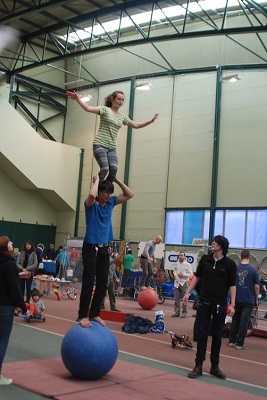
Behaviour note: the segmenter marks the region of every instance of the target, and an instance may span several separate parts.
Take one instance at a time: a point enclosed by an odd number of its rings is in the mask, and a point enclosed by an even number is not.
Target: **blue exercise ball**
[[[86,328],[78,324],[72,327],[66,334],[63,339],[61,346],[61,354],[62,360],[65,366],[73,376],[80,379],[91,380],[99,379],[110,371],[115,364],[118,354],[118,346],[116,338],[110,329],[96,322],[92,321],[92,327]]]

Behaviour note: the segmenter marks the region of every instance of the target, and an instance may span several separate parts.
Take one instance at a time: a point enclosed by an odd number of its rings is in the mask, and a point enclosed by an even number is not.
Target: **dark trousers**
[[[243,346],[247,331],[250,318],[254,305],[252,304],[242,303],[236,302],[235,307],[235,313],[232,319],[231,329],[229,338],[229,342],[234,343],[238,346]]]
[[[109,297],[110,307],[111,310],[115,310],[116,308],[115,288],[114,280],[109,280],[108,282],[107,293]],[[103,302],[101,304],[101,308],[104,309],[105,307],[105,299],[103,299]]]
[[[14,312],[14,307],[10,305],[0,305],[0,373],[1,375],[1,371],[3,362],[6,352],[8,345],[11,332],[13,324]]]
[[[123,273],[121,286],[124,287],[128,287],[130,279],[131,274],[131,270],[129,269],[124,269],[124,273]]]
[[[212,366],[218,366],[219,362],[219,357],[221,345],[223,326],[224,328],[226,313],[226,305],[222,306],[218,306],[214,304],[208,304],[200,301],[196,314],[198,334],[197,342],[196,365],[202,365],[206,357],[207,342],[209,334],[211,317],[213,318],[212,331],[212,341],[210,359]]]
[[[149,287],[150,286],[150,282],[152,278],[153,274],[153,267],[151,263],[148,263],[146,259],[141,257],[140,260],[140,265],[143,272],[140,281],[140,287],[147,286],[145,287]]]
[[[20,279],[20,284],[22,293],[24,299],[25,288],[26,290],[26,302],[29,303],[31,298],[31,288],[33,279],[33,275],[31,275],[29,279]]]
[[[87,243],[83,243],[82,254],[84,267],[82,281],[82,288],[80,298],[80,303],[78,316],[80,320],[87,317],[94,318],[100,315],[100,308],[106,293],[108,282],[109,260],[108,247],[98,247]],[[95,283],[94,295],[92,300],[92,294]],[[90,306],[90,316],[88,314]]]

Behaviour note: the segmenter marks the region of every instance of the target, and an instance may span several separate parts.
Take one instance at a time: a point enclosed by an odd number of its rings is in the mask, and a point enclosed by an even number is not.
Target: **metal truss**
[[[230,0],[220,1],[209,1],[210,5],[217,3],[221,8],[206,8],[206,1],[194,0],[147,1],[143,0],[121,1],[91,1],[87,0],[75,1],[50,0],[42,1],[8,1],[0,0],[0,24],[11,25],[21,31],[19,50],[15,52],[6,49],[0,56],[0,71],[14,75],[41,66],[55,69],[55,63],[72,57],[78,63],[77,58],[85,54],[111,50],[118,47],[127,51],[128,46],[140,45],[150,43],[166,63],[166,56],[157,49],[157,42],[179,40],[190,38],[221,35],[225,36],[247,50],[258,56],[260,60],[266,62],[267,58],[260,55],[252,48],[246,47],[235,35],[246,34],[254,34],[266,53],[266,46],[260,34],[266,33],[267,2],[263,3],[253,0],[237,0],[236,5],[230,7]],[[245,16],[246,26],[227,26],[226,21],[235,16]],[[136,16],[145,13],[149,16],[149,20],[139,22]],[[117,20],[116,28],[108,29],[108,23]],[[176,7],[178,14],[169,14],[170,7]],[[129,24],[125,28],[125,20]]]
[[[262,66],[267,66],[266,35],[267,2],[261,2],[253,0],[236,0],[234,7],[232,0],[170,0],[164,1],[128,0],[22,0],[10,1],[0,0],[0,26],[8,25],[20,31],[20,42],[16,49],[7,47],[0,54],[0,73],[6,74],[11,83],[10,101],[26,114],[34,129],[50,140],[55,140],[52,134],[45,129],[46,122],[54,118],[66,118],[65,89],[60,88],[26,77],[24,73],[39,67],[45,72],[54,69],[64,73],[68,82],[77,78],[84,78],[84,82],[94,85],[105,84],[104,80],[93,76],[88,65],[80,62],[82,56],[92,53],[111,51],[117,48],[160,67],[164,74],[177,72],[168,59],[168,55],[157,45],[161,42],[172,42],[180,40],[201,37],[223,36],[257,57]],[[134,52],[134,45],[142,46],[146,44],[152,46],[162,64]],[[241,41],[242,35],[255,35],[255,43],[260,44],[254,48]],[[69,67],[68,58],[79,64],[81,74],[75,74]],[[50,116],[45,120],[40,120],[40,107],[48,107]],[[28,107],[29,102],[37,104],[37,112],[34,116]],[[243,17],[243,23],[239,27],[237,15]],[[213,69],[217,66],[206,66]],[[174,8],[177,12],[170,13]]]
[[[55,141],[55,139],[49,131],[45,128],[45,124],[53,119],[60,117],[65,118],[67,111],[66,102],[66,98],[65,91],[48,84],[43,83],[33,79],[18,75],[15,75],[11,80],[10,101],[14,103],[15,109],[20,108],[26,115],[28,120],[31,121],[31,126],[49,140]],[[40,121],[39,115],[41,107],[49,108],[50,116]],[[37,112],[35,116],[31,111],[27,105],[30,103],[37,105]]]

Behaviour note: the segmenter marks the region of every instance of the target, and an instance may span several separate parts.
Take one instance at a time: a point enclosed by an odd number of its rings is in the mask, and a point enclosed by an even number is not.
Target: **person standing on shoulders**
[[[116,177],[114,181],[122,190],[122,194],[116,196],[112,196],[114,189],[113,183],[106,181],[100,182],[99,174],[93,177],[93,184],[85,201],[86,233],[84,239],[82,251],[83,262],[84,268],[82,280],[82,285],[78,315],[78,321],[82,327],[92,327],[90,320],[96,321],[102,325],[106,324],[100,317],[100,311],[107,288],[108,284],[109,260],[109,242],[114,241],[112,225],[112,213],[114,207],[127,201],[133,197],[133,191]],[[96,285],[92,301],[91,301],[95,278],[96,278]]]
[[[179,259],[177,264],[174,268],[173,273],[175,278],[174,285],[174,313],[171,317],[180,317],[180,301],[181,297],[183,298],[188,288],[188,280],[192,274],[192,270],[190,265],[187,261],[184,252],[179,252]],[[182,303],[182,311],[181,318],[186,318],[188,313],[187,303]]]
[[[237,265],[236,288],[236,294],[235,313],[232,319],[231,328],[229,338],[229,346],[238,349],[247,349],[250,347],[244,343],[250,318],[254,306],[258,307],[259,286],[260,282],[259,279],[259,275],[255,268],[250,263],[250,254],[249,250],[245,249],[241,251],[241,263]]]
[[[118,160],[116,146],[117,134],[120,128],[125,125],[135,129],[139,129],[147,126],[153,123],[158,118],[158,114],[156,114],[149,120],[142,122],[137,122],[133,121],[126,115],[122,112],[120,110],[123,105],[126,97],[122,91],[117,90],[105,97],[105,106],[92,106],[83,102],[75,91],[67,91],[66,94],[69,98],[77,102],[81,108],[88,112],[96,114],[100,116],[100,122],[98,131],[96,134],[93,144],[93,150],[94,156],[100,168],[99,174],[100,178],[100,181],[106,180],[113,182],[117,174],[118,166]]]
[[[155,254],[156,245],[162,242],[162,237],[159,235],[157,235],[154,240],[151,240],[147,242],[142,253],[140,257],[140,262],[141,268],[143,272],[140,280],[140,284],[141,290],[147,289],[150,285],[150,283],[153,273],[153,263],[155,263],[154,252]]]
[[[196,317],[198,321],[198,331],[197,350],[194,369],[188,375],[189,378],[196,378],[202,375],[202,367],[206,357],[206,352],[211,318],[213,318],[212,331],[212,341],[210,357],[211,365],[210,374],[221,379],[226,379],[226,375],[219,369],[219,358],[221,346],[223,328],[225,323],[227,300],[228,293],[230,297],[230,302],[228,312],[230,316],[234,315],[236,288],[236,266],[235,262],[226,256],[229,246],[229,241],[224,236],[218,235],[213,238],[211,245],[212,254],[207,255],[203,255],[200,260],[194,277],[183,299],[183,304],[187,303],[190,292],[195,289],[196,285],[201,282],[199,301]]]

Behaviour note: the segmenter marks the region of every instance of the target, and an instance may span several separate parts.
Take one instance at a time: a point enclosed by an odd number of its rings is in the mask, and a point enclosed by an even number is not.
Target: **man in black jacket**
[[[229,242],[225,237],[219,235],[214,237],[211,246],[212,254],[202,256],[191,284],[182,301],[186,303],[190,293],[200,281],[201,285],[199,300],[199,304],[197,309],[198,329],[197,351],[195,360],[196,364],[194,369],[188,375],[189,378],[195,378],[202,375],[202,366],[205,359],[211,318],[213,318],[212,331],[212,342],[210,358],[211,364],[210,373],[220,379],[226,379],[225,375],[219,368],[219,358],[222,334],[226,316],[227,296],[230,295],[230,305],[228,310],[229,316],[234,314],[236,287],[236,265],[234,261],[225,256],[228,252]]]

